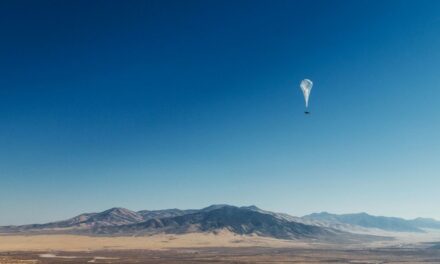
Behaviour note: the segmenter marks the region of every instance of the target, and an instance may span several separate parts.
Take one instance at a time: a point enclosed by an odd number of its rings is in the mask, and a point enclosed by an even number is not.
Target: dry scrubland
[[[60,235],[0,235],[0,252],[15,251],[87,251],[110,250],[158,250],[182,248],[203,248],[226,247],[230,248],[247,247],[288,248],[339,248],[344,247],[345,249],[403,247],[417,248],[429,242],[440,241],[440,231],[432,231],[428,233],[381,232],[369,233],[380,236],[391,236],[395,238],[394,240],[372,241],[367,243],[357,244],[343,244],[313,243],[304,241],[286,240],[258,236],[238,235],[225,230],[213,233],[190,233],[177,235],[171,234],[164,234],[148,236],[120,236],[116,237],[104,236]]]
[[[160,235],[136,237],[95,237],[75,235],[41,235],[19,236],[15,235],[9,236],[0,236],[0,251],[79,251],[95,250],[124,249],[139,249],[158,250],[170,248],[182,248],[213,247],[307,247],[307,243],[254,236],[244,236],[236,235],[225,231],[216,234],[212,233],[194,233],[179,235]]]
[[[143,250],[123,250],[72,252],[54,252],[50,253],[36,252],[20,252],[0,253],[0,263],[5,264],[21,264],[28,263],[43,264],[68,263],[72,264],[87,263],[114,263],[127,264],[131,263],[164,264],[191,263],[243,264],[256,263],[306,263],[310,264],[315,263],[354,263],[361,264],[384,263],[440,263],[440,252],[435,250],[421,249],[416,250],[412,249],[371,249],[367,250],[357,249],[314,249],[292,248],[270,248],[245,247],[241,248],[208,248],[186,249],[174,249],[157,251]]]
[[[160,235],[137,237],[94,237],[74,235],[50,235],[14,236],[0,235],[0,264],[36,263],[41,264],[70,263],[161,263],[166,264],[177,263],[302,263],[440,263],[440,249],[433,248],[433,244],[424,243],[438,237],[425,235],[401,234],[397,240],[363,244],[338,244],[308,243],[299,241],[283,240],[253,236],[242,236],[225,231],[217,233],[195,233],[179,235]]]

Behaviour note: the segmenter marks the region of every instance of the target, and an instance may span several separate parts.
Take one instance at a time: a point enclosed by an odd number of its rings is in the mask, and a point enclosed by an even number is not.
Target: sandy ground
[[[304,249],[313,248],[319,248],[323,249],[328,248],[344,249],[381,248],[391,247],[398,248],[406,248],[404,247],[416,248],[422,246],[427,242],[440,242],[440,231],[433,231],[425,233],[381,233],[376,235],[392,236],[396,239],[385,241],[377,241],[368,243],[348,245],[313,243],[314,244],[302,241],[282,240],[264,237],[254,236],[243,236],[234,234],[225,230],[218,233],[195,233],[179,235],[174,235],[164,234],[151,236],[133,237],[104,237],[73,235],[0,235],[0,252],[19,251],[65,251],[69,252],[80,251],[121,250],[156,250],[186,248],[225,248],[254,247],[279,248],[300,248]]]
[[[243,236],[232,234],[226,230],[216,234],[212,233],[196,233],[180,235],[159,235],[139,237],[94,237],[74,235],[33,235],[29,236],[21,235],[0,235],[0,264],[86,264],[90,263],[127,264],[143,263],[148,264],[174,264],[189,263],[208,264],[212,263],[221,264],[240,264],[259,263],[275,264],[297,263],[320,264],[328,263],[363,264],[396,264],[400,263],[413,264],[425,264],[440,263],[440,242],[436,244],[425,244],[429,241],[438,241],[438,233],[409,234],[401,232],[396,240],[352,245],[312,243],[287,240],[280,240],[255,236]]]
[[[0,235],[0,251],[87,251],[125,249],[146,249],[155,250],[175,248],[193,248],[216,247],[306,247],[310,246],[306,243],[297,241],[283,240],[253,236],[244,236],[236,235],[225,231],[218,234],[208,233],[196,233],[180,235],[159,235],[139,237],[95,237],[75,235],[33,235],[29,236],[21,235]]]

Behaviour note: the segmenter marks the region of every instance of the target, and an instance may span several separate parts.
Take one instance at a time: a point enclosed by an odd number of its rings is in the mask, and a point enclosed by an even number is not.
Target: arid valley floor
[[[0,253],[0,263],[99,263],[218,263],[440,263],[440,250],[402,249],[379,249],[369,250],[349,249],[345,250],[329,249],[271,248],[261,248],[251,247],[249,248],[208,248],[186,249],[177,249],[162,251],[136,250],[106,251],[84,252],[59,252],[52,254],[37,252],[18,252]]]
[[[0,264],[19,263],[152,263],[440,263],[440,247],[435,243],[424,242],[424,237],[402,237],[396,240],[365,244],[346,244],[342,245],[298,242],[251,236],[240,236],[225,232],[217,234],[160,235],[141,237],[94,237],[67,235],[0,236]]]

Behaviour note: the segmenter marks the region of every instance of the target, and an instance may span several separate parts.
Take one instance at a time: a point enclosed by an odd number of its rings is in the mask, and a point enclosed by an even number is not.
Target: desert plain
[[[394,239],[367,243],[342,244],[307,241],[284,240],[257,236],[247,236],[234,234],[227,231],[212,233],[194,233],[178,235],[163,234],[150,236],[105,237],[77,235],[0,235],[0,264],[33,263],[50,264],[63,263],[200,263],[367,263],[440,263],[440,243],[432,242],[437,239],[438,233],[426,235],[402,234]]]

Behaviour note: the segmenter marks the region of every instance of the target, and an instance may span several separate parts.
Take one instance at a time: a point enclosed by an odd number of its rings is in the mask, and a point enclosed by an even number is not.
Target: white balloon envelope
[[[312,81],[308,79],[301,80],[300,87],[303,93],[305,101],[305,105],[307,109],[308,107],[308,103],[310,94],[313,86],[313,82]]]

